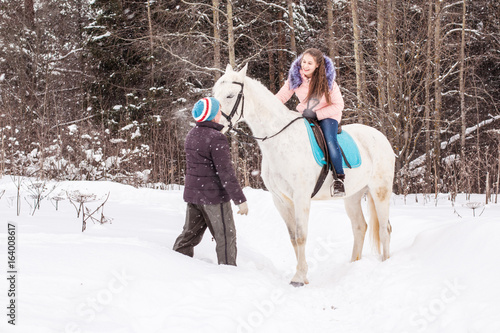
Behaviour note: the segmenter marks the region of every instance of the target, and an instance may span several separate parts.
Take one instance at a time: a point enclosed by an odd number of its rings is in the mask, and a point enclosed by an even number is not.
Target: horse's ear
[[[232,72],[233,70],[232,66],[229,64],[227,64],[226,69],[226,73]]]
[[[247,76],[246,75],[246,74],[248,67],[248,62],[239,72],[239,74],[243,77]]]

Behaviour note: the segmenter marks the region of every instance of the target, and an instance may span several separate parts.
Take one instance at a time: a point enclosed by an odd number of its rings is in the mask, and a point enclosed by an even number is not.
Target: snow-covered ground
[[[348,333],[407,332],[500,333],[500,205],[493,204],[473,210],[462,206],[466,196],[459,196],[454,208],[446,196],[424,200],[424,196],[393,197],[391,209],[392,238],[390,259],[382,263],[372,250],[367,236],[363,260],[349,263],[352,247],[351,227],[341,201],[313,202],[307,247],[310,284],[298,289],[289,285],[296,262],[285,226],[273,205],[268,191],[245,188],[250,210],[248,216],[235,215],[238,240],[238,267],[217,266],[214,241],[208,231],[192,258],[175,253],[171,248],[184,223],[185,205],[182,199],[182,189],[167,190],[140,189],[109,182],[60,182],[52,194],[78,191],[96,194],[99,199],[110,193],[109,201],[104,205],[104,215],[113,219],[111,224],[88,223],[86,232],[81,233],[81,218],[68,200],[60,201],[58,211],[48,199],[42,200],[40,209],[32,216],[31,199],[24,199],[30,192],[23,187],[21,193],[21,215],[16,217],[16,188],[11,178],[7,176],[0,179],[0,193],[6,189],[0,201],[0,269],[7,278],[0,278],[1,332],[121,332],[333,332]],[[16,227],[16,298],[9,297],[8,222]],[[8,325],[9,301],[16,300],[16,326]],[[475,195],[470,201],[484,202],[484,196]],[[100,202],[92,202],[87,206],[95,209]]]

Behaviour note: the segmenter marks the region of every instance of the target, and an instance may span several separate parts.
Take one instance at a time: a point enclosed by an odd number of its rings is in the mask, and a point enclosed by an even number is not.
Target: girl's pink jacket
[[[344,103],[339,87],[336,82],[333,82],[333,86],[330,92],[330,96],[332,104],[328,105],[325,100],[325,96],[323,95],[319,103],[313,109],[316,113],[318,120],[329,118],[337,120],[340,125]],[[307,108],[307,102],[306,98],[309,90],[309,80],[303,73],[301,69],[300,72],[302,79],[302,84],[294,90],[291,90],[288,79],[276,95],[284,105],[292,96],[295,93],[300,102],[295,109],[301,113]],[[317,104],[311,101],[311,105]]]

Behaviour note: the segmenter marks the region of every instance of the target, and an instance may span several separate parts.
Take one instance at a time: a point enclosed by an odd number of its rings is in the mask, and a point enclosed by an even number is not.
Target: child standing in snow
[[[239,207],[238,214],[247,215],[248,211],[246,199],[238,182],[232,164],[229,145],[226,137],[220,132],[224,127],[219,123],[221,116],[220,105],[216,98],[202,98],[193,107],[192,114],[197,123],[195,127],[188,133],[185,144],[186,162],[187,166],[184,193],[184,199],[187,203],[187,207],[185,224],[182,232],[175,242],[173,250],[192,257],[194,253],[194,247],[201,242],[204,233],[207,226],[216,241],[216,250],[219,264],[236,265],[236,233],[230,199]]]

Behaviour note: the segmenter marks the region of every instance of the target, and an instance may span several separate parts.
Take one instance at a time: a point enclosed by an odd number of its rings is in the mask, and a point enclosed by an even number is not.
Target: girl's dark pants
[[[216,251],[219,264],[236,265],[236,256],[237,254],[235,226],[230,202],[225,203],[210,205],[200,205],[189,203],[187,205],[185,225],[181,234],[177,239],[174,245],[173,249],[178,252],[193,257],[194,251],[194,247],[200,243],[207,226],[216,242]]]
[[[337,175],[343,175],[344,173],[342,162],[342,157],[339,145],[337,140],[338,122],[334,119],[327,118],[320,121],[319,122],[321,128],[323,132],[328,149],[328,151],[335,169]]]

